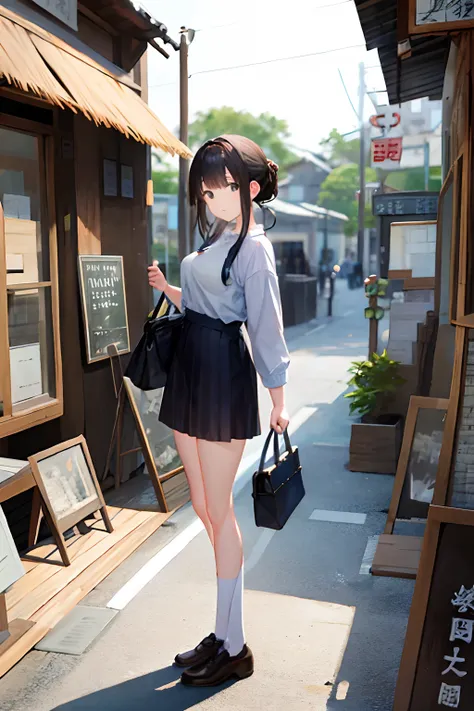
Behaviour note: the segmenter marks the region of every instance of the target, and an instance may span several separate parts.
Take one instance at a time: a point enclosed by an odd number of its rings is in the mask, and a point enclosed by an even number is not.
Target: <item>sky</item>
[[[179,42],[179,28],[183,25],[196,30],[195,38],[189,49],[189,120],[199,111],[228,106],[257,115],[266,111],[287,121],[291,135],[291,143],[299,148],[317,150],[321,141],[334,127],[344,134],[357,129],[359,62],[365,62],[367,90],[384,92],[385,86],[376,51],[367,52],[362,32],[353,0],[274,0],[270,3],[259,0],[241,0],[237,3],[220,0],[176,0],[172,3],[165,3],[160,0],[140,0],[140,4],[155,18],[167,26],[169,35]],[[169,129],[176,132],[179,122],[179,54],[168,45],[167,50],[172,56],[167,60],[150,47],[149,54],[149,102],[151,107]],[[374,111],[371,102],[367,96],[364,109],[365,119]],[[225,68],[262,62],[253,66],[223,71],[215,71]],[[315,55],[283,61],[270,61],[307,54]],[[379,104],[386,104],[386,95],[380,92],[377,96]],[[341,74],[350,98],[346,95]]]

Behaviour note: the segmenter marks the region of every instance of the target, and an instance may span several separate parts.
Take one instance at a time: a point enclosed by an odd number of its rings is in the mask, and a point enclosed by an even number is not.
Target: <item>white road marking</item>
[[[349,441],[332,441],[328,440],[330,441],[319,441],[313,442],[313,446],[320,447],[325,447],[344,448],[348,448],[349,445]]]
[[[311,330],[305,333],[305,336],[309,336],[323,329],[328,325],[326,324],[322,324]]]
[[[366,521],[366,514],[338,511],[321,510],[315,509],[310,517],[310,520],[325,522],[342,523],[363,525]]]
[[[250,556],[245,561],[245,573],[253,569],[261,559],[276,532],[275,530],[264,529],[261,533],[255,545],[252,550]]]
[[[354,314],[354,310],[350,310],[346,312],[345,312],[343,316],[345,318],[350,316]]]
[[[378,534],[368,538],[368,542],[365,550],[359,574],[362,575],[369,575],[373,560],[376,550],[379,538]]]
[[[200,533],[205,529],[201,521],[196,517],[193,522],[189,525],[168,544],[155,555],[111,598],[106,607],[118,610],[123,610],[154,577],[169,563]],[[234,488],[234,497],[248,484],[258,464],[261,456],[261,452],[255,452],[243,458],[236,477]],[[317,408],[313,407],[302,407],[291,420],[288,430],[291,437],[316,412]],[[259,555],[261,556],[270,541],[270,539]]]

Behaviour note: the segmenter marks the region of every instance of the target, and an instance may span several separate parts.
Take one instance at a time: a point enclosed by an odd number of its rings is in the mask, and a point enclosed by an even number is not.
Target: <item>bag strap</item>
[[[163,291],[155,307],[151,316],[150,320],[152,320],[156,319],[159,312],[164,301],[165,297],[165,295]]]
[[[264,445],[258,469],[259,473],[263,472],[266,459],[267,453],[272,437],[274,438],[274,462],[276,466],[279,463],[280,459],[279,436],[277,432],[272,429],[267,437],[266,441]],[[283,433],[287,450],[291,454],[293,450],[291,444],[287,428]]]

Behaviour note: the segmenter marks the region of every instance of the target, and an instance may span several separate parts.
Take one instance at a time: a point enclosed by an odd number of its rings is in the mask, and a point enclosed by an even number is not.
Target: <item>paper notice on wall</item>
[[[21,402],[43,394],[40,348],[40,343],[13,347],[10,350],[11,389],[12,399],[12,405]]]
[[[18,219],[31,220],[31,202],[28,196],[9,194],[5,193],[3,197],[3,203],[4,216],[7,218],[14,218]]]

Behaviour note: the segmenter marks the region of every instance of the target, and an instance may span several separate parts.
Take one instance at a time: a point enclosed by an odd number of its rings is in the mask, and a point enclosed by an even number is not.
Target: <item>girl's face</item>
[[[202,187],[203,197],[206,205],[214,216],[227,222],[233,222],[241,213],[240,188],[226,168],[227,186],[222,188],[209,188],[203,180]]]
[[[202,192],[204,201],[214,217],[218,218],[227,222],[232,222],[238,218],[241,214],[240,186],[235,181],[230,173],[226,168],[226,173],[227,187],[209,188],[203,180],[202,185]],[[249,186],[251,201],[255,198],[260,190],[260,186],[256,181],[252,181]]]

